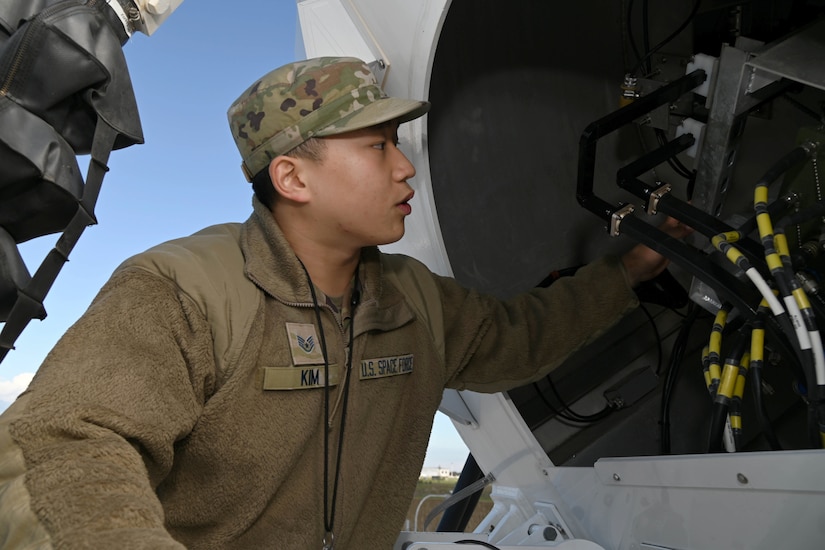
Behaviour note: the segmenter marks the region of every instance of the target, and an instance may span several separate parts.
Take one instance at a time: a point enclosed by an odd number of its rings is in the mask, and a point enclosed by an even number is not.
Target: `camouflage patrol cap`
[[[287,152],[312,137],[323,137],[368,127],[392,120],[406,122],[424,114],[429,110],[430,102],[389,97],[382,91],[369,67],[360,59],[349,57],[322,57],[288,64],[266,74],[245,91],[230,107],[227,114],[232,134],[243,159],[242,167],[248,180],[267,166],[272,159]]]

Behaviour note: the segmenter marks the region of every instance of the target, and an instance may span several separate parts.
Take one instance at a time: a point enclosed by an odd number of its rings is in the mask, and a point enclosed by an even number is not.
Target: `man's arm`
[[[621,260],[628,278],[629,285],[635,288],[638,284],[651,279],[660,274],[667,267],[669,260],[657,252],[642,244],[638,244],[622,256]],[[659,226],[660,230],[677,239],[681,239],[690,234],[693,230],[674,218],[670,217]]]
[[[4,533],[21,532],[20,517],[33,523],[26,531],[46,533],[52,544],[94,548],[134,547],[157,548],[183,548],[165,531],[163,510],[154,490],[172,467],[175,443],[192,430],[214,381],[209,365],[213,365],[206,321],[184,302],[169,282],[136,270],[116,275],[103,289],[87,312],[64,336],[49,355],[25,393],[2,418],[4,448],[0,450],[0,472],[6,472],[6,479],[0,480],[0,509],[16,509],[16,519],[0,513],[0,541]]]

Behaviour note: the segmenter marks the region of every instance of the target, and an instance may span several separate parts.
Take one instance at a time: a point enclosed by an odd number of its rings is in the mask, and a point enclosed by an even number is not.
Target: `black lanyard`
[[[319,335],[324,362],[324,403],[325,411],[324,434],[324,521],[325,535],[323,541],[323,550],[331,550],[334,546],[334,523],[343,446],[352,364],[354,333],[354,314],[360,298],[359,283],[356,267],[356,274],[351,293],[350,306],[349,340],[343,394],[341,418],[332,494],[332,500],[329,499],[329,435],[332,428],[330,411],[329,363],[324,331],[320,314],[316,291],[306,268],[301,264],[307,276],[313,301],[313,306],[319,331]]]

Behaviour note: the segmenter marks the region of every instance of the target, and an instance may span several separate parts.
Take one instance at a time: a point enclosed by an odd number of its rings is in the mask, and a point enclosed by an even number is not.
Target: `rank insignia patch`
[[[286,323],[286,327],[290,350],[294,365],[316,365],[323,364],[324,360],[323,355],[314,324],[292,323]]]

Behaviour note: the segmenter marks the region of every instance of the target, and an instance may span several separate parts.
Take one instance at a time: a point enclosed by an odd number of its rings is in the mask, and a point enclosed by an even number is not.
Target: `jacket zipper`
[[[340,383],[336,399],[330,413],[330,417],[328,421],[327,429],[332,429],[332,423],[335,417],[343,396],[343,383]],[[317,306],[327,311],[332,315],[339,330],[342,342],[347,342],[343,322],[336,317],[330,306],[325,303]],[[313,303],[291,302],[273,296],[276,300],[284,305],[292,307],[308,309],[314,308]],[[343,365],[346,369],[346,365],[352,364],[348,361],[349,356],[352,352],[349,345],[345,343],[344,348],[345,355],[343,361]],[[349,321],[354,323],[354,318]]]
[[[21,66],[28,49],[36,33],[45,25],[44,20],[63,9],[68,4],[78,5],[74,2],[60,2],[38,13],[34,18],[30,20],[28,25],[24,32],[20,45],[13,59],[9,70],[3,83],[0,87],[0,96],[7,96],[9,90],[13,81]],[[98,0],[90,0],[89,5],[93,5]]]

